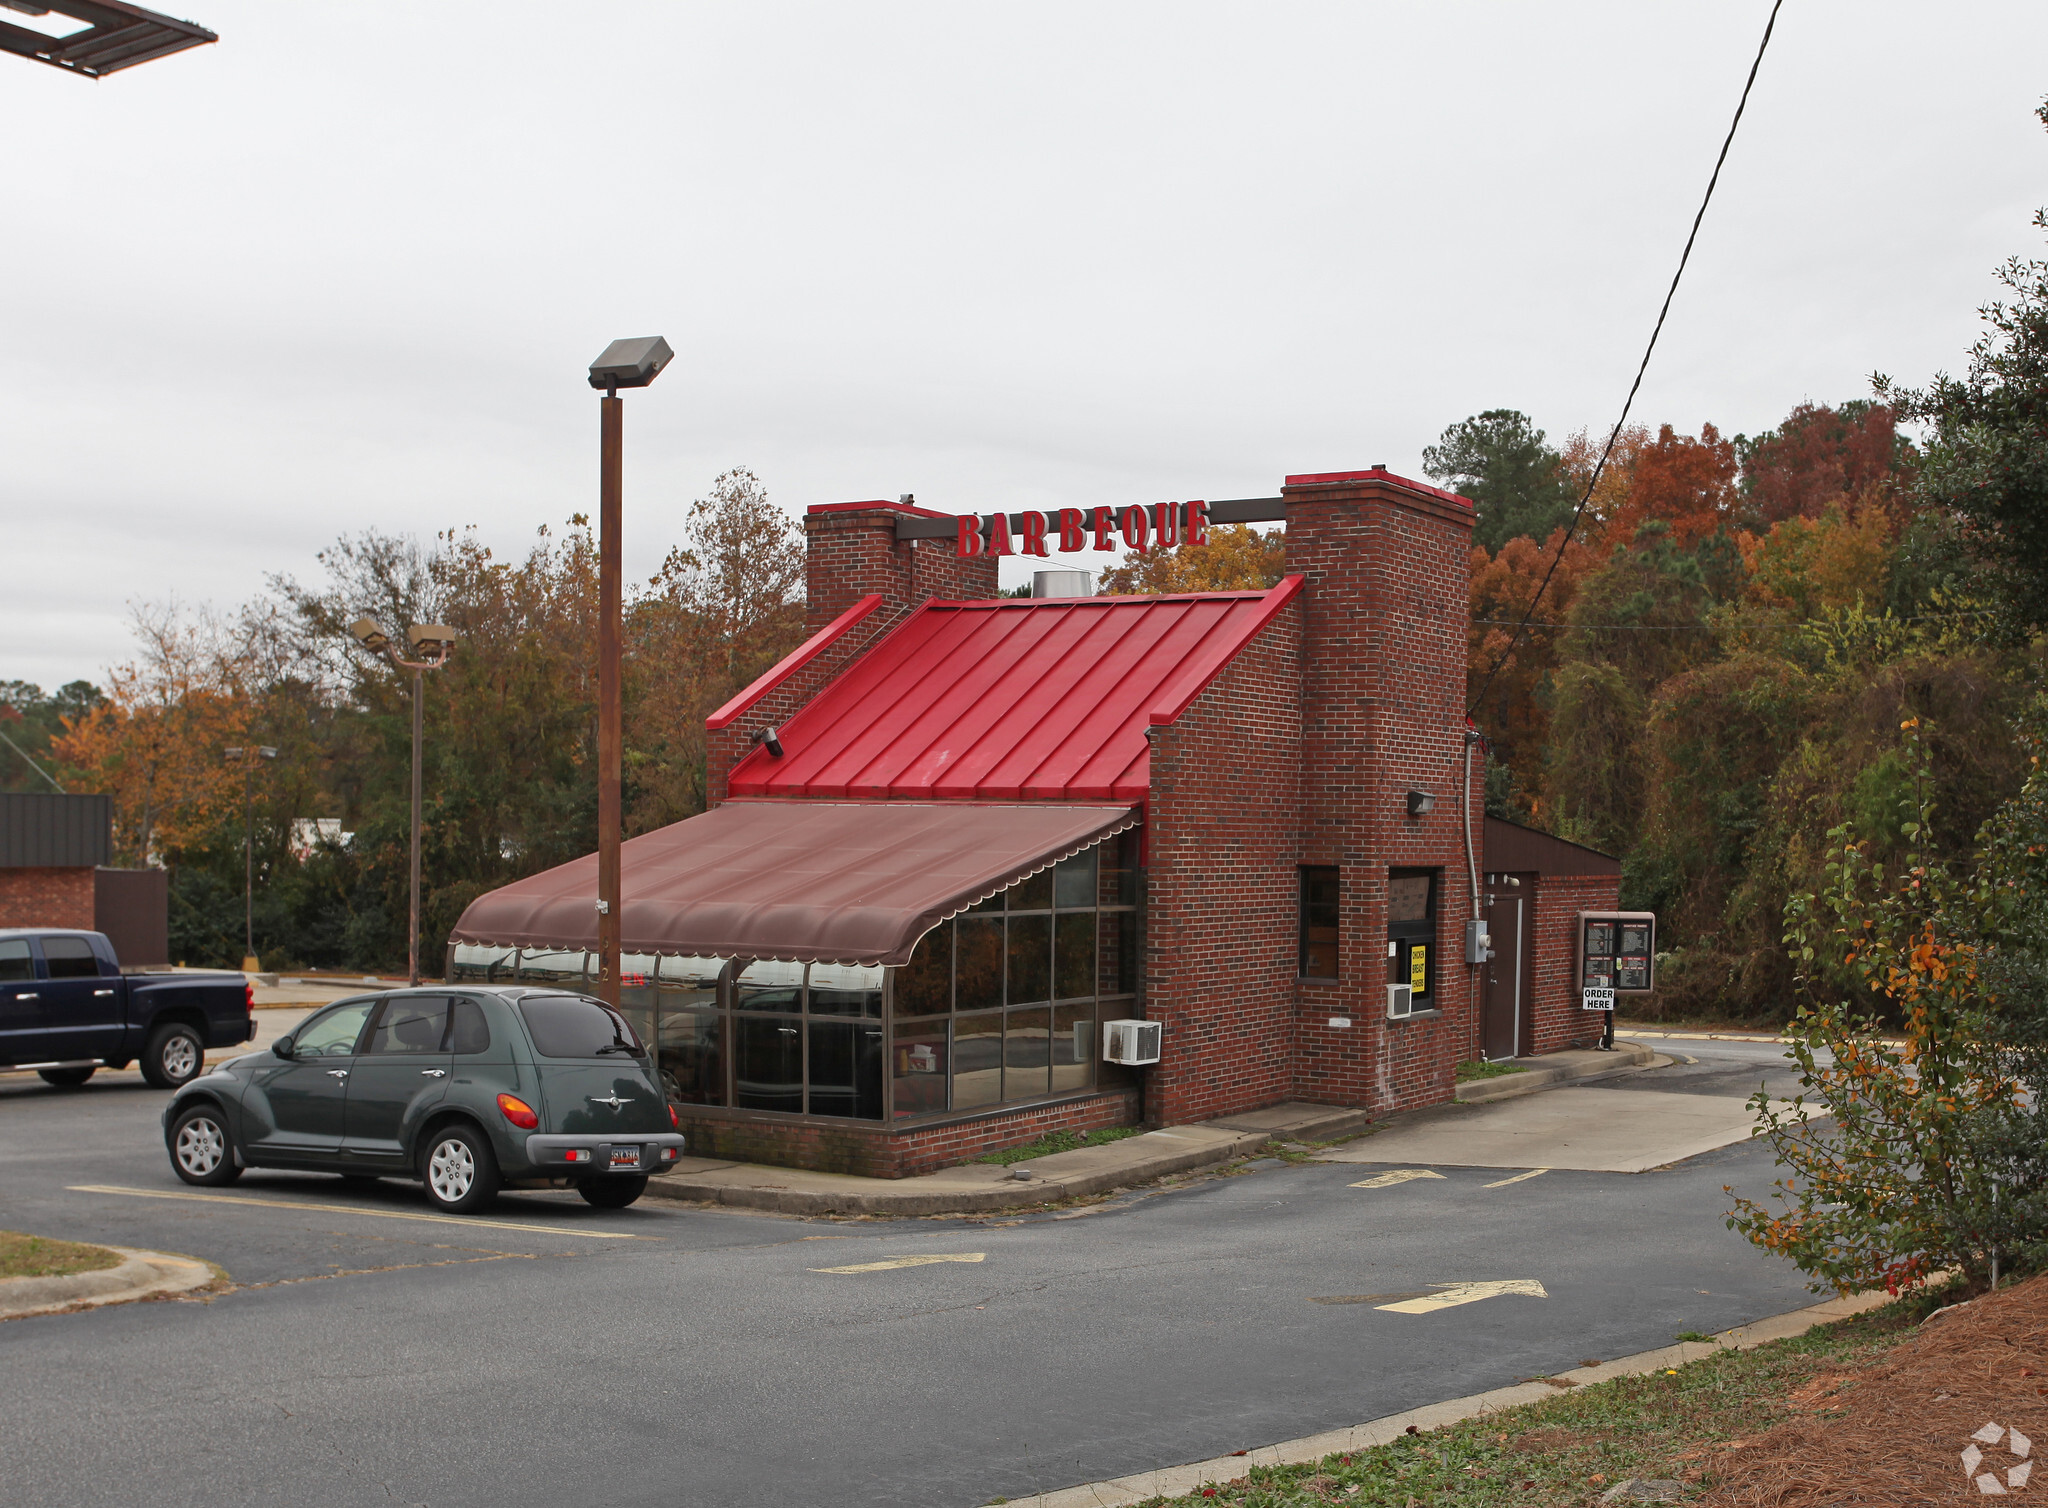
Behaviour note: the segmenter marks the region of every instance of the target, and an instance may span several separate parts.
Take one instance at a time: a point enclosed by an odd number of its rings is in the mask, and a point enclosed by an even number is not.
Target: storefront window
[[[963,1112],[1127,1082],[1132,1071],[1100,1063],[1100,1021],[1140,1015],[1141,929],[1136,839],[1128,833],[1021,881],[926,933],[900,968],[629,954],[621,959],[621,1011],[637,1034],[656,1043],[661,1083],[673,1103],[870,1121]],[[596,958],[580,952],[463,947],[451,960],[459,978],[510,980],[585,991],[594,989]]]
[[[1388,889],[1389,983],[1411,985],[1414,1011],[1435,1009],[1434,989],[1438,968],[1436,933],[1438,877],[1435,871],[1395,871],[1390,872]]]

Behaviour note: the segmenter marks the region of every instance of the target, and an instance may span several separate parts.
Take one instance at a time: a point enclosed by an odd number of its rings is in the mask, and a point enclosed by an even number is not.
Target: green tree
[[[1559,453],[1547,443],[1544,431],[1534,428],[1528,417],[1516,410],[1490,410],[1447,427],[1437,443],[1423,450],[1424,471],[1431,477],[1474,501],[1477,517],[1472,543],[1493,552],[1518,536],[1542,540],[1571,520],[1577,498],[1564,471]]]
[[[2011,297],[1980,308],[1987,330],[1971,348],[1967,373],[1960,380],[1940,373],[1925,390],[1898,390],[1882,374],[1873,379],[1879,398],[1894,405],[1903,419],[1928,421],[1934,428],[1917,488],[1920,503],[1962,518],[2000,590],[2003,626],[2015,638],[2048,625],[2048,261],[2011,257],[1996,273]],[[2048,232],[2048,209],[2036,211],[2032,224]],[[2048,127],[2048,101],[2036,113]]]

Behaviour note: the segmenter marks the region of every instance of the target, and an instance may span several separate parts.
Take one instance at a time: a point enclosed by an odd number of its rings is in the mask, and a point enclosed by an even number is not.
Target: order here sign
[[[1648,912],[1582,912],[1578,914],[1578,960],[1582,1009],[1597,1011],[1613,1011],[1617,994],[1650,993],[1655,987],[1656,914]]]
[[[1025,555],[1047,557],[1055,547],[1064,554],[1090,549],[1112,553],[1121,547],[1139,553],[1185,544],[1199,546],[1207,544],[1208,508],[1205,501],[1195,500],[1116,509],[1105,507],[1021,513],[1019,529],[1013,539],[1007,515],[999,512],[984,516],[964,515],[959,518],[956,551],[957,557]]]

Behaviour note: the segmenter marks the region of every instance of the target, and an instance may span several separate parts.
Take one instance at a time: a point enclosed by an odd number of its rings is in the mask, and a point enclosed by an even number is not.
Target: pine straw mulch
[[[1791,1396],[1796,1414],[1754,1438],[1714,1454],[1711,1489],[1693,1502],[1720,1508],[1823,1508],[1823,1504],[1871,1508],[1980,1500],[1986,1494],[1964,1470],[1961,1454],[1986,1424],[2002,1426],[2048,1447],[2048,1274],[1932,1316],[1907,1340],[1867,1364],[1814,1377]],[[2017,1459],[2004,1440],[1977,1446],[1985,1454],[1977,1472],[1997,1471],[2001,1486]],[[2048,1465],[2038,1465],[2039,1476],[2007,1491],[2013,1496],[2037,1495],[2048,1503]]]

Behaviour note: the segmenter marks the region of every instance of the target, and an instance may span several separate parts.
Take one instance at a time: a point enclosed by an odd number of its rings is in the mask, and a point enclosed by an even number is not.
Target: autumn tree
[[[76,679],[46,696],[35,682],[0,680],[0,791],[54,790],[55,778],[50,772],[58,760],[52,746],[68,727],[105,700],[104,692],[88,681]]]
[[[1285,537],[1283,529],[1259,531],[1246,524],[1210,527],[1206,543],[1145,552],[1127,552],[1119,564],[1102,570],[1097,587],[1105,595],[1162,595],[1214,591],[1265,590],[1277,584],[1285,573]]]
[[[1733,442],[1740,468],[1737,523],[1752,530],[1766,530],[1787,519],[1819,519],[1832,507],[1853,517],[1868,505],[1896,503],[1910,483],[1919,457],[1911,441],[1899,433],[1893,409],[1884,404],[1858,400],[1833,407],[1802,402],[1776,427],[1754,438],[1738,435]]]
[[[1472,543],[1491,552],[1515,538],[1544,538],[1570,521],[1578,498],[1559,454],[1525,415],[1514,410],[1496,408],[1447,427],[1436,444],[1423,450],[1425,474],[1473,501],[1477,514]]]

